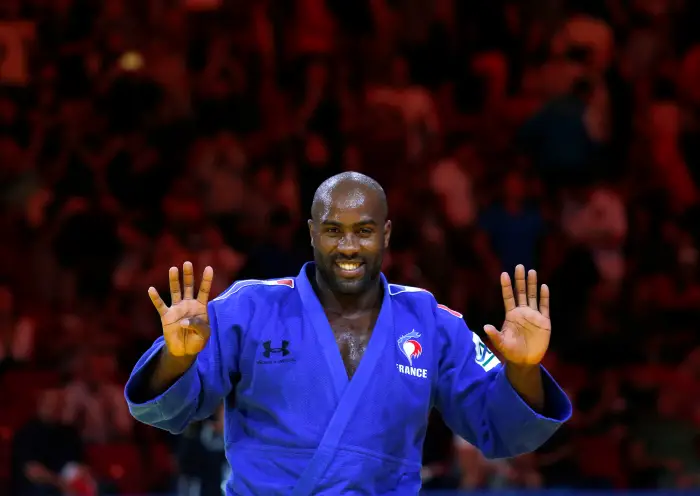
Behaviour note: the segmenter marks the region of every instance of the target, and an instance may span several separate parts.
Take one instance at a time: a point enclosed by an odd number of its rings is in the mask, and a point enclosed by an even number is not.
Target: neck
[[[366,290],[358,294],[340,294],[332,290],[322,276],[316,269],[314,278],[315,284],[314,285],[321,304],[326,311],[346,315],[356,313],[360,313],[377,308],[381,304],[382,294],[382,287],[380,277]]]

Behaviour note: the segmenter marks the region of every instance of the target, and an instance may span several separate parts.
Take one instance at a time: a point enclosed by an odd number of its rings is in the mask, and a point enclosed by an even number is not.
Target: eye
[[[373,232],[373,230],[369,228],[361,228],[360,231],[361,234],[366,235],[371,235]]]
[[[335,234],[340,232],[338,228],[336,227],[328,227],[327,229],[326,227],[326,232],[329,233]]]

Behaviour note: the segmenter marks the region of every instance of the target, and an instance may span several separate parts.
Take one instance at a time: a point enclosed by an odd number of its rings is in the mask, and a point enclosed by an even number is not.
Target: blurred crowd
[[[176,438],[132,422],[121,389],[136,359],[160,333],[160,323],[145,290],[152,284],[167,294],[167,269],[186,260],[215,267],[214,294],[237,279],[293,276],[311,255],[305,224],[314,189],[328,176],[347,169],[375,176],[387,191],[395,231],[384,269],[391,281],[430,289],[439,301],[463,313],[474,331],[503,319],[498,274],[522,262],[551,287],[554,333],[546,365],[576,403],[574,417],[540,452],[508,461],[486,461],[474,447],[452,435],[436,413],[425,444],[425,488],[700,488],[700,349],[696,335],[700,307],[698,194],[700,161],[700,2],[685,0],[147,0],[1,0],[0,5],[0,333],[0,479],[13,495],[142,491],[217,494],[226,470],[219,414]]]

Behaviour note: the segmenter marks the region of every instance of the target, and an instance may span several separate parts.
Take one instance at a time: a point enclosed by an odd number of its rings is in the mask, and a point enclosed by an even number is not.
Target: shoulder
[[[258,327],[275,313],[273,309],[280,306],[292,295],[297,292],[297,286],[294,278],[263,280],[240,280],[235,282],[218,296],[208,303],[208,312],[211,318],[215,318],[218,329],[237,329],[244,334],[249,329]]]
[[[437,301],[432,293],[425,289],[411,286],[394,284],[388,284],[390,295],[394,301],[403,301],[412,306],[427,306],[435,316],[438,323],[444,319],[462,319],[463,315],[456,311]]]
[[[435,329],[435,337],[444,354],[449,354],[456,350],[471,350],[466,354],[474,357],[477,364],[481,365],[484,370],[489,370],[500,363],[497,359],[493,359],[492,354],[477,334],[470,329],[464,319],[463,314],[437,301],[432,293],[424,289],[405,285],[389,284],[389,289],[393,302],[402,306],[404,310],[414,314],[425,323],[431,322],[428,327]]]
[[[279,300],[283,299],[296,292],[296,281],[292,276],[287,278],[263,280],[251,279],[237,281],[210,302],[214,307],[225,307],[231,305],[238,305],[246,303],[253,304],[264,301],[269,304]]]

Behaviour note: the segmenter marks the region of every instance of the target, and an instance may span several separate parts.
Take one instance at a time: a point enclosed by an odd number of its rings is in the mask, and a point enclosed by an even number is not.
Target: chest
[[[373,331],[377,316],[375,312],[368,312],[368,313],[352,317],[344,316],[336,316],[328,315],[328,320],[341,356],[348,377],[352,378],[358,367],[367,349]]]
[[[402,435],[407,419],[419,419],[421,427],[431,405],[434,389],[438,377],[437,358],[439,348],[430,321],[413,312],[394,312],[387,317],[373,313],[357,316],[330,315],[323,310],[313,313],[289,305],[266,309],[260,320],[251,325],[243,341],[238,364],[239,372],[236,377],[235,404],[241,415],[258,420],[277,417],[279,411],[294,416],[293,429],[310,429],[315,437],[337,408],[350,409],[358,419],[385,418],[384,431],[389,424],[397,429],[397,436]],[[381,438],[369,432],[366,420],[359,423],[357,435]]]

